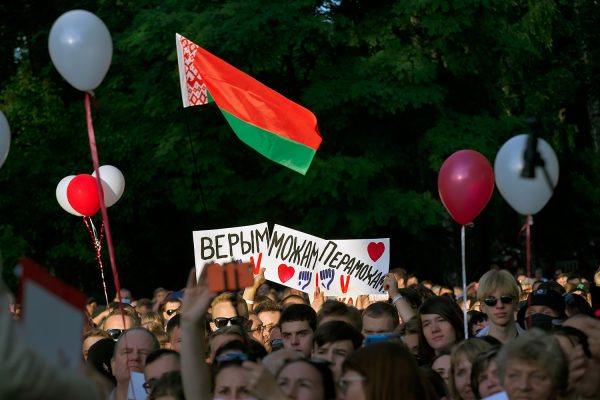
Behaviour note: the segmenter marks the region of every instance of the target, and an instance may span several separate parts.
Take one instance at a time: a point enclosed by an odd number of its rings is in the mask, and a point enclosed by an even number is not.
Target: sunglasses
[[[494,297],[489,297],[485,299],[484,298],[484,303],[488,306],[492,307],[497,305],[498,300],[500,300],[502,304],[503,304],[507,305],[512,303],[515,297],[508,295],[504,296],[501,296],[499,299]]]
[[[168,316],[171,316],[179,311],[179,309],[170,309],[165,311]]]
[[[114,341],[118,340],[119,336],[120,337],[124,330],[122,329],[108,329],[107,332],[111,337]]]
[[[218,329],[231,325],[243,326],[245,322],[245,318],[240,316],[236,316],[236,317],[227,318],[223,317],[218,317],[213,319],[213,322]]]

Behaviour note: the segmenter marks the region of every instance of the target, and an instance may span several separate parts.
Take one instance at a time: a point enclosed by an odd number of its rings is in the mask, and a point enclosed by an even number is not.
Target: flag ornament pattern
[[[184,73],[180,75],[182,96],[184,107],[186,107],[207,104],[209,101],[206,85],[193,63],[198,47],[197,45],[185,38],[180,36],[180,44],[182,49],[183,59],[183,67]],[[180,64],[180,71],[182,66]]]
[[[316,117],[311,111],[290,100],[178,34],[176,40],[183,107],[206,104],[212,101],[217,105],[239,139],[269,159],[302,174],[306,173],[322,140],[318,129]]]

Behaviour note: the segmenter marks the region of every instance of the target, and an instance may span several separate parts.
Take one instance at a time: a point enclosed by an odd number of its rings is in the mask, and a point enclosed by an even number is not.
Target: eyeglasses
[[[111,338],[115,341],[117,341],[119,337],[120,337],[124,330],[122,329],[109,329],[105,331],[111,336]]]
[[[248,329],[247,333],[261,332],[263,331],[263,327],[261,326],[258,327],[254,329]]]
[[[143,386],[147,394],[151,394],[153,388],[157,380],[158,379],[153,378],[148,381],[144,382],[142,386]]]
[[[179,311],[179,307],[178,309],[173,309],[167,310],[165,311],[168,316],[171,316]]]
[[[271,324],[267,324],[269,325],[263,325],[261,328],[262,331],[270,334],[271,332],[277,325]]]
[[[366,380],[366,378],[362,376],[357,376],[353,377],[342,377],[338,382],[338,386],[341,392],[345,393],[348,387],[351,382],[361,382]]]
[[[484,302],[487,306],[492,307],[497,305],[498,300],[500,300],[502,304],[503,304],[507,305],[512,303],[514,299],[514,297],[509,295],[504,295],[506,296],[501,296],[499,299],[495,297],[489,297],[485,299],[484,298]]]
[[[218,329],[231,325],[243,326],[245,322],[245,318],[240,316],[236,316],[236,317],[227,318],[223,317],[218,317],[213,319],[213,322],[217,328]]]

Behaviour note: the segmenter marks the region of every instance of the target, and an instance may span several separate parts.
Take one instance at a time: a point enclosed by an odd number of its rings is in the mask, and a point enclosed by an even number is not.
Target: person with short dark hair
[[[166,373],[174,371],[180,371],[181,367],[180,356],[178,352],[168,349],[159,349],[150,353],[146,358],[144,369],[144,374],[145,382],[144,387],[148,393],[150,392],[157,381]]]
[[[362,316],[361,311],[357,309],[357,308],[336,300],[326,300],[323,304],[317,315],[318,325],[331,321],[336,320],[347,322],[360,332],[362,329]]]
[[[164,373],[155,383],[152,390],[149,394],[147,400],[159,400],[167,398],[171,400],[185,400],[180,370]]]
[[[343,361],[347,358],[347,356],[362,345],[363,337],[355,328],[343,321],[330,321],[319,326],[315,332],[312,354],[314,358],[323,359],[329,362],[335,380],[337,381],[341,375],[341,369]]]
[[[419,333],[418,322],[417,318],[413,318],[401,324],[398,331],[401,337],[403,342],[409,349],[414,356],[418,358]]]
[[[399,317],[397,311],[391,304],[382,302],[375,302],[367,307],[363,312],[362,321],[362,334],[366,336],[373,334],[393,332],[395,328],[399,326]]]
[[[283,347],[295,350],[304,354],[304,356],[309,357],[312,351],[314,333],[316,329],[317,321],[316,312],[309,306],[305,304],[292,304],[284,309],[279,320],[279,325],[283,342]]]

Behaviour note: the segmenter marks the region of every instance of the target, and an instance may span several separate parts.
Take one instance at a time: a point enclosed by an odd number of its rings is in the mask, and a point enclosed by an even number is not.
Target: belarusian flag
[[[300,173],[305,174],[322,140],[319,133],[316,118],[312,112],[288,99],[176,33],[176,40],[182,96],[184,107],[206,104],[213,100],[222,112],[239,139],[269,159]]]

